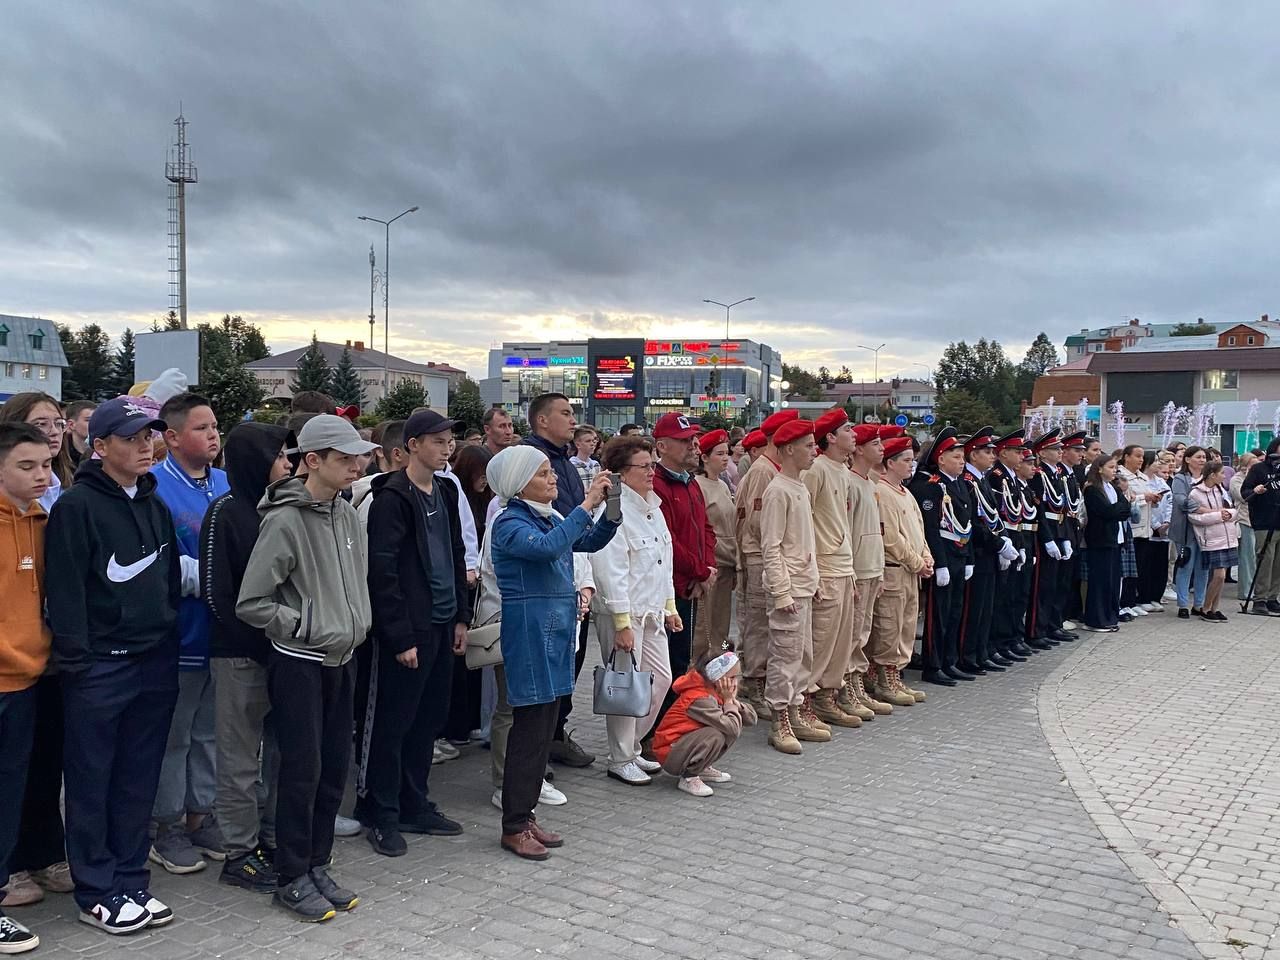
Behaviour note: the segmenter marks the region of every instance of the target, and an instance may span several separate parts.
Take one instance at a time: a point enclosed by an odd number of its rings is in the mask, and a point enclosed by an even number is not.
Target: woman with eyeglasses
[[[65,849],[65,831],[61,813],[63,769],[63,709],[60,683],[51,658],[46,673],[37,681],[35,731],[17,843],[10,861],[9,883],[0,890],[0,909],[39,902],[47,892],[70,893],[73,887]],[[65,439],[67,424],[59,402],[43,392],[27,392],[14,395],[0,407],[0,422],[24,422],[37,428],[48,440],[52,457],[51,485],[39,502],[48,513],[60,495],[71,483],[73,470]]]

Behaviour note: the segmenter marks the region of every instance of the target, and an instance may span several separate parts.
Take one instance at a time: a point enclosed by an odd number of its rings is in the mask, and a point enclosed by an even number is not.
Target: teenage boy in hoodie
[[[185,391],[167,400],[160,409],[160,417],[167,425],[163,436],[169,454],[152,469],[157,497],[169,508],[175,527],[183,572],[183,595],[179,605],[179,696],[172,721],[153,814],[157,830],[149,859],[171,873],[186,874],[205,869],[205,857],[223,861],[226,855],[213,811],[216,791],[214,691],[209,659],[210,610],[200,595],[199,556],[201,527],[212,503],[230,490],[225,472],[211,466],[221,448],[217,418],[206,398]]]
[[[286,451],[286,427],[249,421],[238,424],[227,435],[225,455],[230,492],[216,500],[206,515],[201,532],[201,583],[203,597],[211,612],[210,662],[214,683],[217,752],[215,809],[226,856],[219,881],[261,893],[274,893],[277,884],[269,850],[274,841],[275,790],[278,755],[273,725],[267,723],[270,707],[267,667],[270,645],[264,632],[241,621],[234,613],[244,573],[259,535],[258,506],[268,486],[289,476],[290,467]]]
[[[402,832],[447,836],[461,834],[462,826],[441,813],[427,795],[433,745],[442,732],[448,715],[454,654],[463,652],[470,615],[466,567],[457,486],[438,474],[448,460],[454,422],[431,410],[412,413],[403,430],[409,458],[406,468],[375,479],[368,525],[370,549],[368,579],[373,604],[374,644],[366,734],[368,743],[359,778],[365,820],[370,824],[368,838],[376,853],[399,857],[408,850]]]
[[[0,889],[9,881],[9,861],[15,848],[20,827],[27,768],[34,738],[36,707],[35,683],[45,670],[52,640],[44,620],[44,541],[46,514],[38,502],[51,483],[51,457],[47,438],[31,425],[20,423],[0,423],[0,542],[12,555],[0,563],[0,601],[5,609],[0,637]],[[36,948],[39,937],[0,911],[0,954],[15,954]]]
[[[62,683],[65,715],[65,801],[68,853],[81,920],[116,935],[170,922],[174,913],[149,893],[149,825],[178,688],[178,609],[182,580],[178,543],[170,512],[155,494],[151,431],[166,428],[132,398],[122,397],[100,404],[90,419],[91,446],[100,459],[82,461],[73,487],[61,496],[47,524],[46,565],[58,573],[46,582],[53,651]]]
[[[359,903],[356,893],[338,886],[326,869],[332,850],[335,818],[342,800],[352,744],[354,669],[352,654],[371,626],[365,539],[354,508],[341,496],[360,475],[360,459],[377,446],[362,439],[348,420],[325,413],[308,420],[297,435],[298,452],[305,462],[306,479],[293,477],[269,485],[260,506],[261,528],[244,574],[235,614],[250,626],[263,630],[271,644],[268,665],[269,692],[280,757],[276,807],[275,902],[302,920],[314,922],[332,919],[336,908],[351,910]]]

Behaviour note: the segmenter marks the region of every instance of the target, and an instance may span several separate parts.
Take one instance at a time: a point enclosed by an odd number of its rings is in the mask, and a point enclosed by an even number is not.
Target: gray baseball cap
[[[320,414],[307,421],[297,435],[298,450],[302,453],[318,452],[332,449],[346,455],[356,455],[367,454],[378,448],[377,444],[362,439],[354,426],[344,418],[328,414]]]

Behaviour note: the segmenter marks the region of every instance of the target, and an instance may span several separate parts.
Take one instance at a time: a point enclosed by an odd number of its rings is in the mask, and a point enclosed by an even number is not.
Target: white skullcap
[[[540,468],[548,459],[544,453],[535,447],[529,445],[519,444],[502,450],[490,460],[486,468],[486,476],[489,485],[503,506],[513,497],[517,496],[529,483]]]

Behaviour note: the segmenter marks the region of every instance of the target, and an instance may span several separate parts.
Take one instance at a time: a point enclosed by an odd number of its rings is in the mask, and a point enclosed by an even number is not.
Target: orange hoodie
[[[44,541],[47,516],[39,503],[33,503],[25,514],[19,512],[7,497],[0,496],[0,693],[16,692],[30,687],[46,669],[51,646],[51,633],[44,619]]]
[[[717,692],[694,667],[674,682],[672,689],[678,698],[665,715],[653,737],[652,749],[659,762],[665,763],[674,744],[682,737],[703,726],[712,726],[734,739],[739,736],[744,725],[752,725],[758,720],[751,705],[739,701],[727,708]]]

